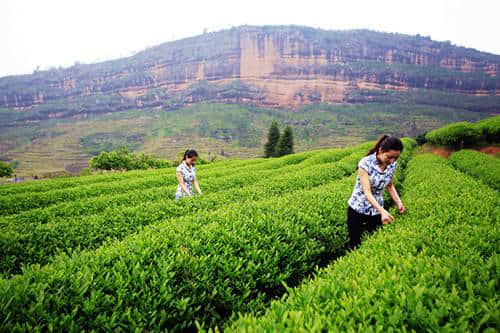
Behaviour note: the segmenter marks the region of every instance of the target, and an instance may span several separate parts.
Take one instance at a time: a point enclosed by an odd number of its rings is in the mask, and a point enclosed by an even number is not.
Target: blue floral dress
[[[380,167],[380,163],[376,157],[376,152],[361,159],[358,164],[358,168],[362,168],[368,173],[370,181],[371,189],[373,195],[379,204],[383,207],[384,204],[383,193],[384,188],[391,182],[397,165],[397,161],[387,165],[384,171],[381,171]],[[349,206],[358,213],[368,215],[376,215],[380,214],[369,202],[364,194],[359,175],[357,177],[355,186],[351,196],[348,202]]]
[[[196,168],[193,166],[189,166],[184,162],[186,161],[182,161],[177,168],[176,171],[181,173],[187,188],[191,194],[194,194],[193,187],[193,181],[195,180],[196,176]],[[176,195],[176,199],[178,199],[182,197],[189,196],[182,189],[180,185],[180,183],[177,188]]]

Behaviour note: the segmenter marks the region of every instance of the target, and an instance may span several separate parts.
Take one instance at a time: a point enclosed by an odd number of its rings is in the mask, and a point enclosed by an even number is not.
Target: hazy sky
[[[321,1],[309,0],[294,1],[252,0],[155,1],[149,0],[132,1],[126,0],[0,0],[0,76],[15,74],[31,73],[37,65],[44,69],[53,66],[70,66],[76,61],[88,63],[130,55],[149,46],[202,33],[205,28],[212,31],[245,24],[260,25],[296,24],[331,29],[367,28],[382,31],[425,35],[437,40],[450,40],[453,44],[470,47],[500,55],[500,27],[499,23],[500,1],[494,0],[457,1],[435,0],[387,0],[343,1],[325,0]]]

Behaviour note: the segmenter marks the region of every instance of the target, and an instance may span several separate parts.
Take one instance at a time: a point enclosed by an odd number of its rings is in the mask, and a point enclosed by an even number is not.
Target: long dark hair
[[[397,137],[388,135],[382,135],[377,141],[374,147],[370,149],[367,155],[370,155],[374,153],[379,151],[379,147],[383,151],[396,150],[402,152],[403,150],[403,144],[401,140]]]
[[[193,149],[189,149],[187,150],[186,150],[183,156],[183,158],[181,162],[186,160],[186,158],[198,157],[198,153],[194,150]]]

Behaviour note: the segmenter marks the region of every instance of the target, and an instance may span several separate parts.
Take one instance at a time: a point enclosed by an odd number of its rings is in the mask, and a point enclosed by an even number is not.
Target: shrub
[[[143,153],[139,154],[130,153],[125,147],[118,150],[109,152],[104,152],[95,157],[90,160],[91,167],[95,169],[110,170],[131,170],[155,168],[164,168],[172,166],[168,161],[158,159],[152,156]]]
[[[427,141],[432,143],[437,144],[448,146],[452,146],[456,148],[461,148],[464,146],[474,144],[478,142],[481,138],[481,133],[473,124],[466,122],[458,122],[437,129],[427,133],[425,137]]]
[[[495,189],[500,191],[500,161],[496,158],[480,152],[472,150],[462,150],[453,154],[448,158],[454,166],[461,171],[474,177]]]
[[[496,117],[487,118],[480,121],[474,124],[475,128],[480,131],[486,141],[493,142],[500,142],[500,116],[494,116]]]
[[[10,177],[13,173],[14,170],[10,164],[0,161],[0,177]]]

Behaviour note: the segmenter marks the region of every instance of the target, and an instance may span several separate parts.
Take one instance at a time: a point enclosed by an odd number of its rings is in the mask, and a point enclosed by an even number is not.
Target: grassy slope
[[[309,105],[296,112],[286,112],[282,110],[269,110],[239,105],[209,104],[202,103],[172,111],[148,109],[119,112],[79,119],[55,119],[3,128],[0,134],[0,159],[20,160],[17,175],[24,176],[59,170],[76,171],[85,166],[92,153],[105,148],[112,149],[125,144],[136,150],[155,154],[163,158],[174,158],[187,147],[194,147],[204,155],[220,155],[223,150],[226,155],[241,157],[260,156],[267,129],[272,119],[278,119],[281,125],[290,124],[296,136],[296,150],[301,151],[319,147],[336,147],[347,146],[375,138],[382,133],[388,132],[397,135],[406,136],[432,129],[451,122],[464,120],[473,121],[483,118],[488,114],[444,107],[387,103],[324,105]],[[230,140],[221,139],[230,136]]]

